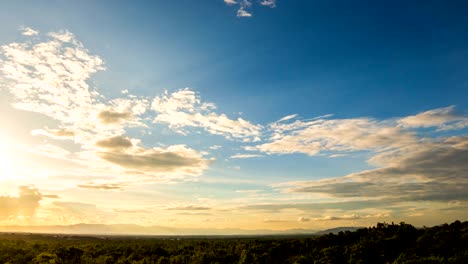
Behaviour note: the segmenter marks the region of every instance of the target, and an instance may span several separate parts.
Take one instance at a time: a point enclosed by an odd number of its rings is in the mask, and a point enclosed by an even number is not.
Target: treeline
[[[457,221],[452,223],[434,227],[417,229],[411,225],[403,223],[397,224],[378,223],[375,227],[318,236],[291,238],[174,238],[171,239],[106,237],[106,239],[90,237],[42,235],[0,234],[0,263],[54,263],[58,264],[77,263],[190,263],[373,263],[468,263],[468,222]]]

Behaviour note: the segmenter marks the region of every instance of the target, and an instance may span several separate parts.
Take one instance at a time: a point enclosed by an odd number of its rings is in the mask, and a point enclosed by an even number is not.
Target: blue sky
[[[179,0],[138,2],[118,1],[15,1],[0,4],[1,117],[7,121],[2,126],[4,155],[16,165],[4,171],[2,197],[21,197],[21,191],[39,193],[35,211],[26,217],[18,212],[14,221],[25,219],[23,224],[95,222],[109,223],[134,221],[144,225],[203,225],[207,220],[220,227],[285,229],[292,228],[317,228],[351,224],[361,225],[383,220],[403,220],[420,224],[431,224],[466,217],[466,165],[452,161],[466,157],[466,140],[468,84],[468,21],[465,15],[468,5],[461,0],[448,3],[437,1],[394,1],[390,3],[338,1],[198,1]],[[51,69],[66,48],[74,48],[76,59],[61,64],[81,62],[77,67],[86,66],[81,72],[47,73],[37,67],[43,59]],[[37,70],[20,76],[4,65],[21,65]],[[209,208],[202,214],[187,218],[185,213],[202,204]],[[379,195],[375,185],[386,186],[402,195]],[[36,164],[40,175],[31,176],[20,164]],[[440,158],[427,165],[428,153],[440,151]],[[45,55],[36,49],[42,45],[58,49]],[[31,59],[26,62],[16,52],[33,51]],[[389,201],[371,207],[364,206],[369,199]],[[127,209],[107,200],[128,199]],[[62,77],[74,75],[74,83],[61,83]],[[67,220],[58,220],[56,211],[69,215]],[[362,209],[351,208],[355,201],[362,201]],[[437,210],[450,210],[444,219]],[[344,203],[339,209],[326,203]],[[79,211],[88,206],[97,212]],[[140,210],[137,218],[127,212]],[[50,193],[60,198],[46,198],[45,193]],[[77,201],[87,205],[77,210]],[[262,206],[282,209],[254,209]],[[158,175],[163,170],[171,175]]]

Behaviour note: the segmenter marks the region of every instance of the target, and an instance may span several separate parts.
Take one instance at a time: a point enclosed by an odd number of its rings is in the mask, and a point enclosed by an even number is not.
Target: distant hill
[[[365,227],[335,227],[337,228],[333,228],[324,230],[314,233],[316,235],[322,235],[331,233],[336,234],[340,232],[350,231],[352,232]]]
[[[100,224],[77,224],[73,225],[34,226],[0,226],[0,232],[12,232],[35,233],[64,234],[108,235],[141,235],[164,236],[198,236],[213,235],[217,236],[228,235],[243,235],[241,236],[266,235],[320,235],[332,233],[336,234],[342,231],[354,231],[364,227],[338,227],[319,231],[308,229],[292,229],[283,231],[263,229],[250,230],[240,229],[219,229],[207,228],[203,229],[197,228],[182,228],[159,226],[142,226],[134,224],[114,224],[110,225]]]
[[[219,229],[207,228],[203,229],[197,228],[182,228],[159,226],[143,226],[132,224],[114,224],[110,225],[100,224],[76,224],[74,225],[35,226],[0,226],[0,232],[12,232],[35,233],[64,234],[76,234],[99,235],[142,235],[165,236],[181,236],[190,235],[194,236],[215,235],[297,235],[314,234],[317,230],[301,229],[294,229],[281,231],[264,229],[249,230],[241,229]]]

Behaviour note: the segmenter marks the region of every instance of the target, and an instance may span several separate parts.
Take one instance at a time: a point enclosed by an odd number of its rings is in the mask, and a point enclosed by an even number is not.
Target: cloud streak
[[[346,152],[368,150],[382,150],[401,147],[416,142],[417,140],[413,133],[391,125],[385,122],[367,118],[341,119],[319,119],[308,121],[297,120],[289,123],[283,121],[289,121],[295,116],[287,116],[279,121],[269,125],[269,129],[272,133],[268,142],[252,147],[246,148],[249,150],[255,150],[271,154],[280,154],[303,153],[312,156],[317,155],[322,152]]]
[[[351,174],[338,178],[292,183],[287,190],[294,193],[316,193],[325,194],[337,198],[356,198],[360,199],[373,198],[390,198],[399,201],[437,201],[468,200],[467,190],[468,186],[468,165],[466,161],[468,157],[468,137],[453,137],[436,142],[430,142],[410,146],[374,156],[370,161],[384,167]]]
[[[206,102],[202,102],[200,97],[197,93],[190,89],[186,88],[170,94],[166,92],[165,96],[155,97],[151,107],[157,114],[153,122],[168,124],[171,129],[183,134],[188,132],[184,129],[189,127],[196,128],[201,128],[212,134],[221,135],[229,139],[239,139],[243,141],[256,141],[260,140],[261,130],[261,126],[253,124],[241,118],[233,119],[228,118],[225,114],[218,114],[214,112],[216,106],[212,103]]]
[[[468,117],[456,111],[454,106],[448,106],[450,107],[440,108],[423,112],[413,116],[409,116],[401,119],[399,121],[400,124],[405,127],[416,128],[422,127],[426,128],[431,127],[436,127],[440,130],[447,130],[460,129],[464,128],[468,126]]]

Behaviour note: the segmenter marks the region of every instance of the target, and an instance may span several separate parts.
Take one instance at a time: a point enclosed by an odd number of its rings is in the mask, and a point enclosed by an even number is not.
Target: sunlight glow
[[[13,178],[13,168],[14,168],[13,164],[13,160],[11,157],[11,152],[9,151],[10,147],[9,146],[6,142],[3,136],[0,133],[0,179],[9,179]]]

